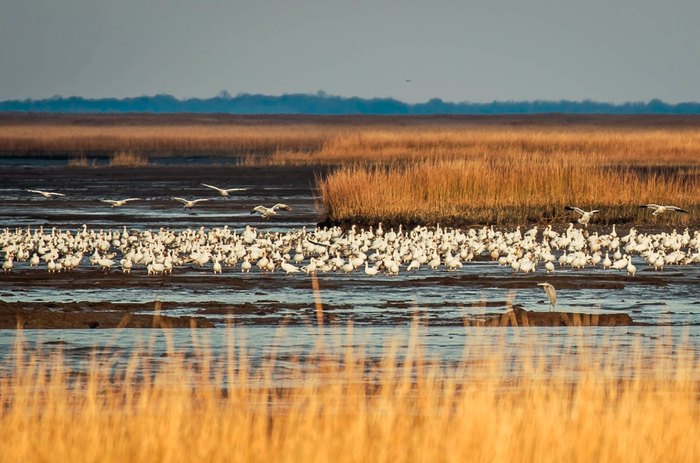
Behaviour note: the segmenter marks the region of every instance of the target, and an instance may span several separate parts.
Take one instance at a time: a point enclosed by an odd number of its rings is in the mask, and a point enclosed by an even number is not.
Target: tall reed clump
[[[68,160],[68,166],[77,168],[88,167],[89,163],[87,157],[83,155],[80,156],[74,157],[73,157]]]
[[[110,156],[108,167],[141,167],[149,165],[149,161],[148,156],[131,151],[118,151]]]
[[[465,462],[656,461],[695,462],[700,452],[697,430],[700,423],[698,357],[675,346],[673,356],[658,356],[655,362],[644,361],[639,350],[621,362],[611,362],[615,352],[588,356],[581,348],[550,363],[535,355],[507,353],[503,348],[479,359],[466,353],[463,361],[452,363],[426,358],[414,342],[406,351],[388,347],[377,361],[367,357],[361,348],[345,348],[334,355],[321,349],[305,360],[290,360],[277,370],[274,360],[264,361],[260,367],[252,367],[246,349],[231,344],[223,358],[213,358],[203,349],[190,359],[172,354],[160,364],[144,353],[136,353],[122,366],[93,357],[85,374],[75,374],[58,353],[47,359],[39,354],[15,353],[16,363],[0,377],[0,454],[4,461],[93,461],[330,462]]]
[[[89,160],[84,154],[79,156],[70,158],[68,161],[68,166],[75,168],[85,168],[89,167],[96,168],[97,166],[97,160],[95,159]]]
[[[317,181],[322,200],[330,219],[339,221],[350,220],[443,223],[452,221],[496,224],[578,219],[562,209],[567,205],[601,209],[598,222],[625,222],[686,223],[700,218],[693,206],[700,205],[700,167],[690,167],[665,171],[652,168],[643,169],[632,166],[610,166],[607,157],[575,156],[554,153],[547,155],[539,154],[494,156],[487,153],[466,159],[421,161],[407,164],[395,163],[388,165],[358,165],[342,167]],[[690,217],[678,214],[655,218],[638,206],[645,203],[674,204],[691,208]]]

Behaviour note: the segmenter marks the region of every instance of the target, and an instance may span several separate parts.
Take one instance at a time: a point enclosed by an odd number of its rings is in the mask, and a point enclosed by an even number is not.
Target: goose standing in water
[[[119,200],[103,199],[99,200],[104,203],[110,204],[113,208],[125,206],[128,202],[137,201],[141,199],[139,198],[126,198],[128,199]]]
[[[65,194],[54,192],[45,191],[41,190],[28,189],[25,191],[38,194],[42,196],[47,199],[51,199],[53,197],[61,197],[65,196]]]
[[[210,200],[208,198],[204,198],[192,200],[188,200],[183,198],[175,197],[171,198],[182,203],[183,204],[183,208],[188,209],[192,209],[197,203],[206,201]]]
[[[10,255],[8,255],[3,263],[2,267],[5,273],[8,273],[12,271],[13,265],[13,257]]]
[[[231,192],[240,191],[244,191],[248,189],[246,188],[231,188],[225,189],[221,188],[211,185],[203,183],[200,184],[203,186],[209,188],[218,192],[220,196],[225,197],[229,197]]]
[[[260,205],[257,206],[251,210],[251,214],[260,213],[262,218],[266,219],[273,215],[277,215],[277,210],[284,210],[291,211],[292,209],[291,207],[282,203],[278,203],[270,208]]]
[[[600,212],[599,210],[586,211],[580,208],[572,206],[566,206],[565,209],[568,210],[573,211],[577,213],[581,216],[578,220],[578,224],[579,223],[587,227],[593,215]]]
[[[668,211],[673,211],[683,213],[689,213],[685,210],[676,206],[668,205],[647,204],[639,206],[641,208],[645,208],[653,210],[652,216],[657,216],[664,213]]]

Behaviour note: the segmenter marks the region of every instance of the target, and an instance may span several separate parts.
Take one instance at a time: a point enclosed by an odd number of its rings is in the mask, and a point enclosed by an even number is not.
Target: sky
[[[182,98],[215,96],[218,92],[271,94],[324,92],[340,96],[391,97],[414,103],[437,97],[447,101],[489,102],[495,100],[593,100],[618,103],[658,98],[667,102],[700,101],[700,0],[466,0],[462,1],[366,0],[230,0],[0,0],[0,100],[80,95],[89,98],[141,96],[166,93]]]

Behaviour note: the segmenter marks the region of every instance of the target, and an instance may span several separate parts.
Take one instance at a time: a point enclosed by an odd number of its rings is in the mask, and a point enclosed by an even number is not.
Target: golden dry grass
[[[310,359],[285,364],[283,379],[270,360],[257,369],[250,366],[245,349],[231,342],[224,358],[212,362],[203,348],[190,361],[171,354],[168,362],[155,366],[147,356],[134,354],[125,367],[111,369],[112,363],[93,359],[86,374],[73,374],[57,354],[48,363],[40,354],[18,356],[11,372],[0,377],[0,454],[4,461],[112,461],[357,462],[453,462],[476,461],[501,462],[587,462],[650,461],[695,462],[699,454],[700,396],[697,357],[678,346],[660,348],[655,362],[648,363],[648,351],[635,350],[619,367],[614,351],[593,353],[578,349],[551,364],[521,351],[515,358],[497,346],[483,358],[466,355],[462,362],[448,364],[426,358],[415,345],[405,351],[387,348],[379,361],[371,361],[358,349],[347,348],[336,357],[321,349]]]
[[[564,213],[563,206],[570,205],[603,211],[594,221],[606,223],[625,222],[683,225],[700,222],[700,130],[655,130],[584,128],[570,131],[560,127],[543,130],[529,129],[486,128],[472,131],[433,131],[410,135],[387,132],[370,132],[357,136],[336,137],[317,153],[278,153],[273,156],[289,162],[310,162],[313,156],[331,164],[343,159],[351,161],[318,182],[322,201],[331,221],[384,221],[411,223],[482,223],[493,224],[561,221],[577,220],[578,216]],[[689,216],[675,214],[656,218],[637,206],[648,203],[672,204],[691,209]]]
[[[150,165],[148,157],[140,153],[136,153],[131,151],[119,151],[110,156],[109,163],[108,162],[109,167],[142,167]]]
[[[184,116],[163,115],[159,116],[85,116],[5,117],[0,125],[0,153],[7,155],[23,155],[35,153],[61,155],[103,155],[123,150],[161,156],[194,155],[218,155],[242,157],[262,163],[281,164],[339,164],[358,161],[388,161],[422,159],[459,159],[475,155],[492,154],[566,153],[610,156],[627,161],[658,163],[696,162],[700,140],[700,121],[675,118],[648,119],[604,118],[549,118],[544,116],[488,118],[420,118],[266,117]]]
[[[79,156],[69,159],[68,164],[69,167],[89,167],[90,164],[86,156],[82,155],[84,156]]]
[[[67,120],[47,118],[0,125],[0,154],[36,153],[90,155],[123,151],[155,156],[203,155],[233,157],[245,165],[333,165],[337,170],[319,182],[323,205],[331,221],[378,221],[444,223],[486,223],[565,222],[577,218],[561,210],[567,204],[604,210],[593,222],[628,222],[684,226],[699,223],[700,122],[694,119],[572,118],[456,118],[253,118],[199,117],[134,117],[113,118],[93,116]],[[690,217],[668,214],[653,220],[649,212],[635,207],[646,202],[675,204],[691,210]]]
[[[531,126],[515,128],[507,127],[466,127],[459,128],[395,128],[391,130],[368,129],[339,135],[328,139],[320,150],[309,152],[279,150],[267,161],[273,164],[327,164],[364,163],[429,160],[460,160],[486,156],[498,158],[503,157],[511,158],[530,155],[553,156],[569,156],[573,158],[595,158],[604,159],[611,165],[627,164],[644,165],[697,165],[700,161],[700,130],[682,129],[658,129],[561,126],[542,128]]]
[[[37,153],[46,155],[79,154],[102,155],[119,151],[132,151],[161,156],[196,155],[221,156],[251,156],[268,155],[278,149],[316,149],[323,144],[324,131],[315,130],[307,131],[304,125],[290,127],[274,125],[267,126],[209,125],[170,125],[166,123],[158,125],[65,125],[43,123],[0,126],[0,152],[9,155],[24,155]]]
[[[531,154],[499,157],[484,155],[465,160],[424,161],[386,166],[355,165],[341,168],[318,181],[324,205],[331,219],[340,221],[361,218],[368,221],[388,220],[394,222],[414,223],[459,222],[495,224],[577,220],[578,216],[566,213],[562,207],[569,205],[602,210],[595,222],[641,222],[667,224],[685,224],[700,220],[700,166],[661,170],[634,165],[611,167],[608,159],[555,154],[551,155]],[[637,206],[645,203],[674,204],[690,209],[690,214],[669,214],[654,219],[648,211]]]

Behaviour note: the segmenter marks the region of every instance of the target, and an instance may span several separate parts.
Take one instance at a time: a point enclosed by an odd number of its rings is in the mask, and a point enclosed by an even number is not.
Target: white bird
[[[579,223],[587,227],[590,220],[593,215],[600,212],[599,210],[586,211],[580,208],[572,206],[566,206],[565,209],[573,211],[577,213],[582,216],[578,219],[578,223]]]
[[[120,207],[121,207],[127,204],[128,202],[140,200],[140,198],[126,198],[128,199],[119,200],[103,199],[99,200],[104,203],[110,204],[113,208]]]
[[[260,205],[257,206],[251,210],[251,214],[255,214],[257,212],[261,214],[262,218],[267,218],[273,215],[277,215],[277,211],[278,209],[291,211],[293,209],[291,207],[282,203],[278,203],[270,208]]]
[[[551,306],[551,310],[554,310],[557,300],[557,295],[554,286],[547,282],[545,282],[536,284],[539,286],[542,286],[547,296],[549,302]]]
[[[281,269],[286,272],[287,276],[288,275],[292,273],[296,273],[301,272],[299,268],[287,262],[283,261],[280,266]]]
[[[39,190],[28,189],[25,191],[42,195],[45,198],[49,199],[55,196],[57,197],[64,196],[65,196],[65,194],[54,192],[45,191]]]
[[[183,208],[188,209],[190,209],[194,207],[197,203],[206,201],[210,200],[208,198],[204,198],[192,200],[188,200],[183,198],[176,197],[172,197],[172,199],[176,200],[182,203],[183,204]]]
[[[248,189],[246,188],[232,188],[224,189],[211,185],[203,183],[201,183],[201,185],[216,191],[218,192],[220,196],[225,197],[229,197],[231,192],[240,191],[244,191]]]
[[[689,212],[676,206],[668,205],[647,204],[639,206],[641,208],[645,208],[653,210],[652,216],[656,216],[661,214],[667,211],[672,211],[684,213],[688,213]]]
[[[376,267],[369,267],[368,263],[366,261],[365,263],[365,268],[364,272],[369,276],[373,276],[377,274],[379,271],[380,270]]]

